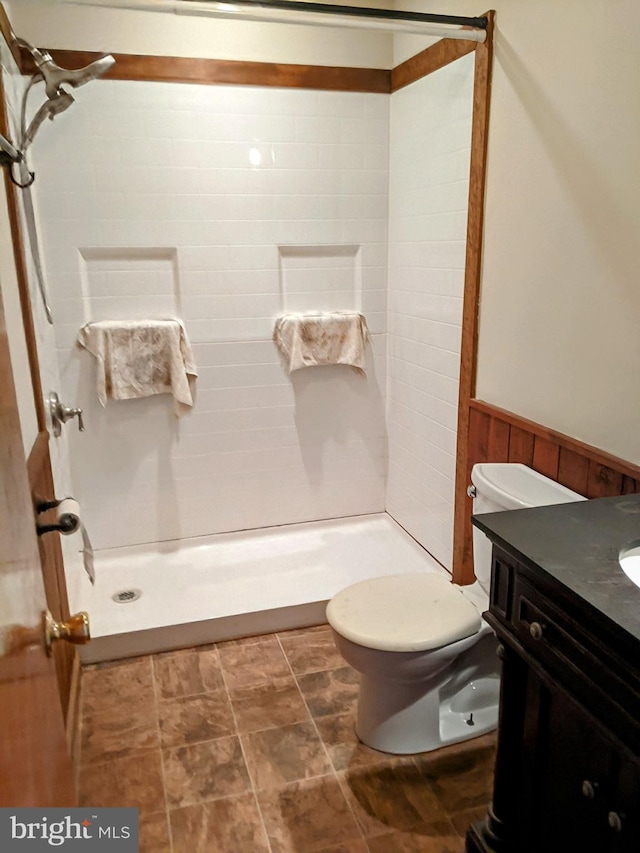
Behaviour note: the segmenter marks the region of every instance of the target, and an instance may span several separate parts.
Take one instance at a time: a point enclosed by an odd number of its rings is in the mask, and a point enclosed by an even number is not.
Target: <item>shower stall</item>
[[[103,659],[323,622],[324,602],[348,583],[386,573],[451,570],[457,412],[474,76],[473,51],[391,92],[375,82],[365,91],[335,86],[335,69],[326,69],[326,86],[170,82],[150,79],[151,58],[136,57],[137,72],[126,79],[104,79],[76,93],[77,106],[40,133],[28,153],[36,179],[32,192],[54,326],[48,328],[42,304],[33,298],[43,389],[84,412],[85,432],[69,422],[51,449],[58,494],[74,494],[95,550],[96,585],[88,583],[76,537],[64,537],[66,580],[72,610],[89,610],[94,637],[84,659]],[[189,334],[199,372],[194,411],[178,421],[167,395],[98,404],[94,361],[77,343],[78,330],[90,320],[180,318]],[[343,365],[286,372],[271,339],[275,318],[283,312],[362,311],[370,328],[366,377]],[[4,90],[10,110],[24,84],[17,74]]]

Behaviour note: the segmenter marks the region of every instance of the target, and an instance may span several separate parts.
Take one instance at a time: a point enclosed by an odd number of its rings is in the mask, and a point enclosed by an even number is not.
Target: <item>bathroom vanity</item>
[[[499,730],[493,800],[485,821],[469,827],[466,839],[467,853],[638,853],[640,849],[640,589],[624,574],[619,563],[619,551],[632,543],[640,543],[640,494],[476,516],[473,523],[493,541],[492,580],[489,610],[485,617],[497,634],[503,666]]]

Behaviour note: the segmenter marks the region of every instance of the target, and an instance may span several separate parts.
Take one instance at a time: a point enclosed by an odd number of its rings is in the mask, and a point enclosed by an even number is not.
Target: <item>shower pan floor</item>
[[[426,572],[449,574],[386,513],[361,516],[95,551],[96,585],[84,584],[72,602],[73,610],[87,610],[91,619],[92,642],[81,649],[81,659],[86,663],[150,653],[264,633],[304,627],[325,622],[325,604],[337,591],[355,582],[393,573]],[[140,597],[122,604],[113,600],[114,594],[140,591]]]

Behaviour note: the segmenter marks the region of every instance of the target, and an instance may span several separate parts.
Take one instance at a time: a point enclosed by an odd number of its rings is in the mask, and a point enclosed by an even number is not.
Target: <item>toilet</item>
[[[397,754],[416,754],[478,736],[497,727],[499,696],[499,667],[496,638],[481,614],[488,609],[491,568],[491,542],[474,527],[473,540],[475,583],[469,586],[452,585],[445,574],[428,573],[400,574],[378,577],[349,586],[333,596],[327,607],[327,618],[342,658],[361,674],[356,731],[360,741],[377,750]],[[474,514],[578,501],[585,498],[521,464],[503,463],[484,463],[473,466],[469,494],[473,499]]]

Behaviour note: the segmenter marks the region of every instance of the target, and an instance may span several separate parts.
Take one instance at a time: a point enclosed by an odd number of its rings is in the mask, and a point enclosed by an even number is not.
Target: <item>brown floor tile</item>
[[[372,749],[359,741],[355,731],[355,713],[342,714],[316,718],[315,722],[331,759],[334,768],[337,772],[360,767],[374,766],[387,763],[406,762],[406,756],[395,756]]]
[[[84,669],[82,675],[82,694],[83,712],[94,710],[100,711],[108,707],[120,707],[126,704],[128,700],[142,700],[153,696],[153,680],[151,658],[147,657],[137,658],[99,664],[89,669]]]
[[[313,717],[318,717],[345,713],[353,711],[357,703],[359,677],[355,670],[348,666],[345,666],[328,671],[311,673],[297,677],[298,684]]]
[[[271,683],[266,684],[246,685],[238,688],[230,689],[229,693],[236,718],[238,732],[245,733],[289,725],[309,720],[308,711],[301,694],[293,677],[289,675],[278,678]]]
[[[141,662],[148,661],[150,657],[149,655],[138,655],[140,656],[135,656],[82,665],[82,672],[84,676],[87,672],[102,671],[122,667],[126,667],[132,664]]]
[[[464,837],[469,827],[473,824],[482,822],[485,820],[489,803],[486,806],[470,809],[450,815],[449,819],[460,836]]]
[[[241,687],[268,683],[277,678],[290,675],[290,670],[276,637],[272,635],[269,639],[254,643],[236,645],[220,649],[220,658],[227,686],[230,690]]]
[[[258,798],[270,841],[272,853],[317,853],[342,844],[344,849],[349,850],[347,842],[359,841],[361,837],[344,795],[337,780],[333,775],[299,782],[279,788],[258,792]]]
[[[250,782],[238,738],[234,736],[214,740],[190,746],[163,750],[167,802],[170,808],[175,808],[242,793],[250,789]]]
[[[243,645],[250,645],[266,641],[270,641],[278,635],[272,633],[267,634],[251,635],[248,636],[224,641],[216,642],[216,647],[220,650],[226,649]]]
[[[466,741],[463,749],[444,749],[414,757],[415,764],[428,781],[448,814],[452,814],[469,809],[486,806],[490,800],[492,795],[495,748],[491,746],[479,746],[473,741]]]
[[[162,699],[167,699],[203,693],[225,688],[221,670],[218,650],[213,645],[157,655],[153,656],[153,666],[158,694]]]
[[[248,768],[255,788],[262,789],[281,786],[288,783],[312,777],[326,775],[332,772],[331,764],[313,723],[309,722],[243,735],[241,739]]]
[[[118,705],[106,703],[103,707],[84,710],[82,722],[80,760],[82,764],[104,761],[107,757],[115,757],[130,753],[134,750],[142,751],[159,748],[158,719],[155,699],[146,691],[143,698],[124,700]]]
[[[457,835],[449,822],[445,821],[420,826],[406,832],[398,832],[382,835],[368,839],[369,853],[465,853],[464,841]]]
[[[185,745],[236,734],[235,722],[230,702],[226,691],[219,690],[212,693],[177,698],[160,702],[158,707],[161,743],[165,747]]]
[[[170,816],[174,846],[174,853],[268,853],[269,848],[255,798],[252,792],[236,796],[171,811]]]
[[[482,749],[490,747],[495,748],[497,743],[497,735],[496,731],[492,731],[483,735],[443,747],[441,749],[419,754],[413,757],[417,760],[421,758],[427,762],[431,759],[438,759],[443,755],[450,757],[471,752],[475,752]]]
[[[345,662],[336,647],[330,629],[293,636],[280,635],[280,642],[294,674],[301,675],[306,673],[330,670],[344,666]]]
[[[79,780],[81,804],[89,806],[131,806],[140,808],[141,853],[358,853],[462,853],[467,826],[483,819],[492,792],[495,734],[410,758],[379,753],[358,742],[354,729],[358,675],[337,656],[327,624],[311,628],[254,637],[209,646],[85,667],[82,676],[83,710]],[[251,786],[250,770],[271,842],[269,847]],[[171,847],[165,801],[169,802],[174,843]],[[249,771],[235,729],[235,713]],[[164,750],[158,749],[159,724]],[[334,777],[325,750],[339,776]]]
[[[139,853],[171,853],[171,844],[169,836],[167,816],[166,811],[160,813],[148,815],[142,811],[139,816]]]
[[[410,759],[405,759],[404,763],[398,763],[349,771],[338,776],[364,836],[371,837],[390,831],[408,831],[420,824],[447,821],[446,813],[425,779]]]
[[[288,638],[300,636],[306,636],[310,634],[321,632],[325,632],[331,628],[326,622],[315,626],[278,632],[276,635],[281,641],[284,638]]]
[[[113,759],[105,763],[93,763],[81,767],[79,775],[80,804],[84,806],[109,807],[138,807],[142,812],[151,814],[164,811],[165,805],[161,757],[160,750],[135,754]]]

